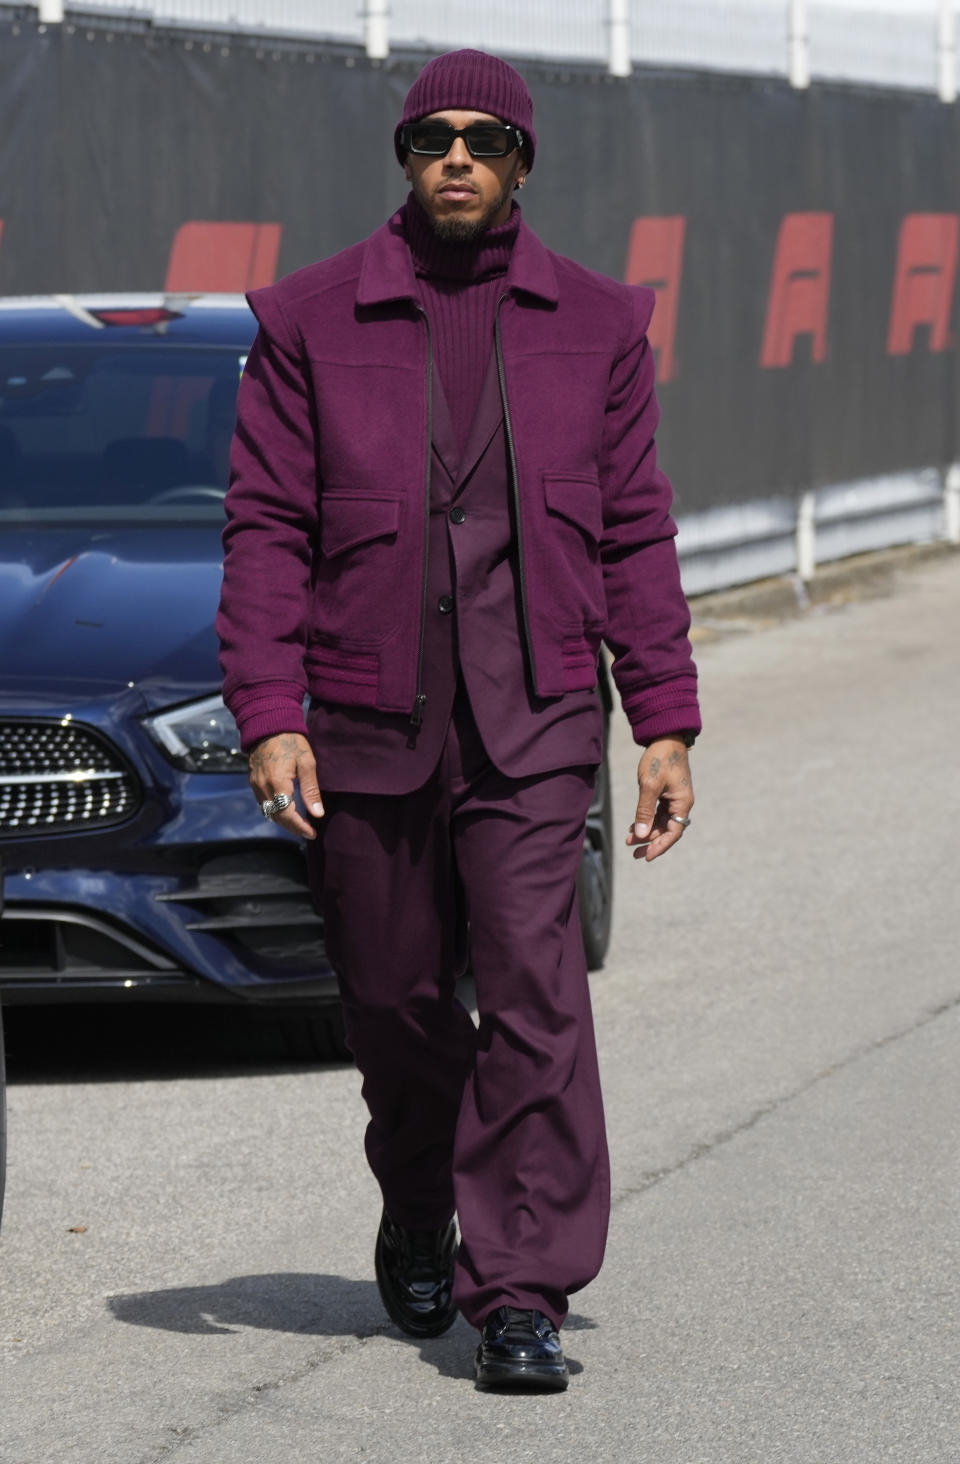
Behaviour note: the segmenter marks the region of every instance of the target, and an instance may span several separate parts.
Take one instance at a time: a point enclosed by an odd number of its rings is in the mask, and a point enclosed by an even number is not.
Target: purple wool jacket
[[[432,340],[398,211],[365,241],[246,294],[260,326],[240,380],[226,504],[224,578],[217,620],[225,700],[239,725],[243,748],[276,732],[305,732],[304,695],[348,706],[421,717],[432,400]],[[687,605],[680,584],[669,481],[656,464],[654,362],[646,333],[655,300],[651,289],[621,284],[551,252],[522,221],[497,309],[495,347],[512,473],[522,629],[531,682],[539,697],[559,696],[595,686],[601,640],[612,651],[614,679],[637,742],[680,728],[700,728]]]

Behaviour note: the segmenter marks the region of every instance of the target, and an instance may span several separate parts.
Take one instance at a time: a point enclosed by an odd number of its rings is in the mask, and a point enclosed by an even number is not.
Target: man
[[[700,724],[666,478],[656,469],[654,367],[646,332],[654,299],[549,252],[524,223],[512,194],[526,183],[536,151],[530,93],[514,68],[481,52],[456,51],[430,61],[407,95],[394,146],[412,188],[403,207],[366,241],[247,295],[261,326],[241,379],[228,497],[223,594],[218,619],[226,697],[250,756],[250,781],[265,814],[305,840],[369,1117],[365,1151],[385,1201],[374,1253],[377,1281],[388,1315],[413,1337],[440,1335],[460,1313],[481,1332],[475,1367],[479,1387],[565,1388],[568,1376],[559,1336],[570,1296],[600,1269],[609,1211],[608,1159],[575,883],[603,731],[596,665],[602,639],[613,652],[613,676],[642,753],[636,818],[627,837],[635,858],[657,859],[682,837],[693,801],[687,751]],[[477,991],[478,1028],[453,993],[468,958]]]

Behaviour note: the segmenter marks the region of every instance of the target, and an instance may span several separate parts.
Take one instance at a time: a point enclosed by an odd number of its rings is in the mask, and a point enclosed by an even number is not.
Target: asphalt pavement
[[[293,1066],[249,1025],[240,1036],[208,1012],[57,1014],[11,1024],[10,1163],[0,1258],[0,1458],[4,1464],[292,1464],[308,1461],[438,1464],[465,1459],[636,1461],[640,1464],[955,1464],[960,1457],[960,918],[960,767],[955,750],[960,717],[960,558],[948,553],[895,570],[866,599],[824,604],[757,630],[740,611],[698,632],[706,731],[694,752],[695,821],[673,854],[649,867],[620,850],[614,947],[593,988],[612,1152],[614,1201],[606,1267],[576,1298],[564,1336],[573,1378],[566,1394],[515,1398],[477,1394],[471,1381],[475,1334],[461,1321],[443,1339],[414,1344],[384,1319],[371,1273],[379,1201],[362,1161],[359,1080],[349,1068]],[[613,745],[618,826],[625,833],[634,807],[636,754],[621,718]]]

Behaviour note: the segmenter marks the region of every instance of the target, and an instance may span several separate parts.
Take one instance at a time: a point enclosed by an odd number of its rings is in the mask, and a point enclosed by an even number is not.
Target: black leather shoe
[[[384,1209],[375,1248],[375,1271],[380,1294],[389,1316],[407,1334],[417,1337],[439,1336],[452,1325],[458,1310],[452,1300],[453,1271],[457,1252],[457,1233],[454,1219],[443,1228],[434,1230],[412,1229],[396,1224]]]
[[[476,1384],[480,1389],[544,1390],[562,1390],[567,1387],[569,1376],[558,1333],[552,1322],[540,1311],[501,1306],[488,1317],[483,1327],[476,1357]]]

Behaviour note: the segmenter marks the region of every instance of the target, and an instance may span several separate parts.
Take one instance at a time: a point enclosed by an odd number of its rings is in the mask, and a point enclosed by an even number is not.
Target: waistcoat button
[[[440,613],[446,615],[452,613],[454,606],[454,601],[451,595],[442,595],[438,601],[438,609]]]
[[[466,512],[459,506],[451,509],[449,516],[451,521],[455,524],[462,524],[466,518]]]

